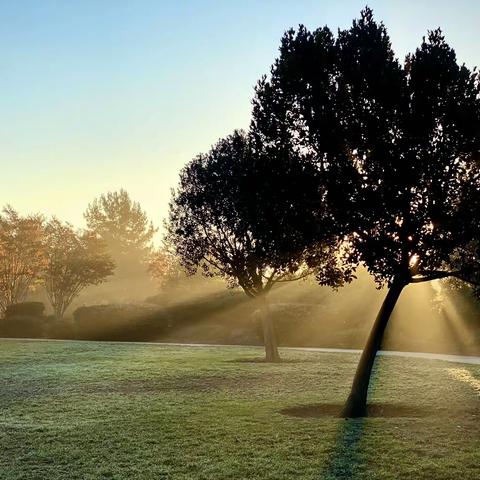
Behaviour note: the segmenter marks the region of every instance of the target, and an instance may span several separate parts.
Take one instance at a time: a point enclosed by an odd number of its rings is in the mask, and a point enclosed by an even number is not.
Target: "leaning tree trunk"
[[[260,315],[262,327],[265,350],[265,358],[266,362],[280,362],[281,360],[278,350],[278,345],[274,323],[270,313],[269,304],[264,294],[259,297],[260,303]]]
[[[354,378],[350,394],[345,405],[343,412],[343,416],[353,418],[366,416],[367,410],[367,401],[368,389],[372,370],[377,352],[380,348],[385,330],[396,303],[403,289],[407,284],[403,281],[395,279],[392,284],[384,300],[373,326],[361,356]]]

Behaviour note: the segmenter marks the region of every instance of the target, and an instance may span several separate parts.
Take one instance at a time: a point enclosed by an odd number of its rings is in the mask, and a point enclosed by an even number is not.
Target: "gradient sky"
[[[0,204],[9,203],[23,213],[38,211],[83,225],[82,213],[93,198],[104,192],[124,188],[141,203],[155,224],[160,225],[166,213],[171,187],[175,186],[180,168],[198,153],[208,150],[211,144],[234,129],[248,127],[253,86],[275,58],[281,35],[285,29],[303,22],[309,29],[328,24],[334,31],[339,27],[347,27],[365,4],[367,0],[171,0],[0,0],[0,156],[2,164],[0,175]],[[427,30],[441,26],[460,60],[469,66],[480,65],[479,34],[480,0],[383,0],[369,2],[375,13],[387,25],[397,56],[402,58],[417,47]]]

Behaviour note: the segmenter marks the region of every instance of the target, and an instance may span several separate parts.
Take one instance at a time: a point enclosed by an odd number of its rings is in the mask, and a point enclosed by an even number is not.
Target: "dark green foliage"
[[[345,258],[341,268],[331,260],[337,254],[336,261],[340,259],[339,245],[346,230],[345,220],[352,212],[347,212],[345,198],[349,199],[348,192],[352,190],[347,172],[353,168],[348,164],[344,147],[341,127],[337,113],[335,47],[332,33],[326,28],[311,33],[301,26],[296,34],[292,29],[286,33],[282,41],[279,58],[272,67],[270,78],[262,78],[256,88],[254,100],[250,133],[255,154],[254,161],[257,175],[252,188],[257,199],[258,235],[265,244],[275,245],[275,253],[280,257],[306,247],[307,264],[317,268],[317,279],[321,284],[338,286],[351,279],[351,270]]]
[[[45,336],[47,327],[46,322],[47,317],[44,316],[45,305],[41,302],[23,302],[10,305],[7,307],[4,319],[0,321],[0,335],[7,337],[42,338]]]
[[[306,193],[287,197],[291,208],[285,208],[283,192],[272,200],[279,208],[269,205],[269,211],[285,212],[286,236],[291,236],[290,224],[305,234],[292,236],[308,245],[320,241],[325,232],[348,239],[348,262],[364,265],[380,285],[387,284],[393,288],[378,315],[360,362],[351,397],[358,407],[352,415],[357,416],[364,414],[369,376],[390,315],[405,285],[452,276],[472,282],[478,281],[480,266],[478,261],[480,181],[478,159],[480,155],[480,83],[478,74],[457,62],[455,53],[446,42],[440,30],[431,31],[415,53],[408,56],[403,65],[396,59],[385,26],[374,21],[372,11],[367,7],[349,29],[340,32],[335,40],[327,27],[310,33],[303,27],[287,32],[282,41],[279,58],[273,66],[270,80],[261,79],[254,102],[252,129],[264,155],[271,163],[288,164],[293,158],[300,163],[307,163],[315,172],[311,177],[319,188],[309,188]],[[296,210],[299,216],[305,212],[309,220],[305,226],[289,213]],[[265,228],[264,240],[277,235],[277,231]],[[292,192],[299,188],[292,177]],[[288,249],[288,241],[282,241],[282,247]],[[318,227],[312,228],[312,218]]]
[[[431,32],[416,52],[408,57],[403,70],[393,56],[384,26],[375,22],[367,11],[359,22],[339,36],[340,55],[345,65],[340,76],[343,89],[349,92],[347,110],[348,142],[361,175],[361,201],[357,202],[360,218],[354,239],[355,252],[380,282],[389,282],[397,275],[408,276],[412,256],[417,256],[414,274],[434,277],[437,270],[449,271],[451,257],[457,248],[467,244],[478,235],[478,223],[476,230],[467,228],[470,223],[460,202],[472,203],[478,201],[479,184],[474,155],[480,148],[480,92],[477,74],[457,64],[454,51],[448,46],[439,30]]]
[[[140,337],[135,333],[135,329],[139,329],[146,322],[152,323],[152,316],[158,323],[158,328],[162,327],[161,319],[165,316],[161,310],[155,305],[141,304],[111,304],[107,305],[101,305],[83,306],[76,309],[73,313],[74,322],[76,334],[78,338],[86,339],[107,340],[134,340]],[[153,328],[151,334],[156,334]]]
[[[8,307],[5,318],[0,321],[0,336],[14,338],[30,338],[67,339],[71,339],[75,338],[75,331],[72,323],[70,319],[58,318],[53,315],[44,315],[45,305],[41,302],[22,302],[24,303],[13,304]]]
[[[279,57],[273,66],[270,78],[259,81],[254,101],[252,135],[265,163],[289,174],[286,163],[299,162],[308,173],[312,184],[299,182],[292,176],[289,191],[284,180],[271,176],[266,213],[275,215],[275,224],[285,226],[285,236],[291,236],[292,225],[306,236],[292,235],[296,239],[312,243],[326,233],[349,234],[351,248],[350,258],[353,263],[363,262],[381,285],[390,282],[399,274],[408,282],[412,257],[418,258],[414,274],[435,278],[439,270],[453,273],[452,258],[458,248],[465,248],[478,237],[478,208],[480,185],[478,159],[480,148],[480,88],[477,73],[457,63],[455,52],[448,46],[440,30],[431,31],[418,50],[402,64],[395,58],[385,26],[374,21],[371,9],[366,8],[350,29],[340,32],[336,40],[326,26],[311,33],[303,26],[287,32],[282,40]],[[280,235],[278,231],[265,228],[266,238]]]
[[[186,268],[193,273],[200,267],[208,275],[219,275],[228,279],[232,286],[239,285],[253,298],[274,284],[298,272],[310,258],[316,257],[315,266],[323,283],[336,285],[341,283],[345,274],[338,264],[335,249],[335,239],[328,238],[327,231],[315,244],[311,243],[313,236],[298,226],[316,225],[311,215],[319,215],[318,207],[303,211],[300,216],[295,201],[301,194],[306,202],[312,201],[316,204],[319,184],[313,167],[289,151],[281,158],[271,153],[267,138],[258,136],[259,129],[252,128],[251,135],[238,131],[217,143],[208,154],[198,156],[187,165],[181,173],[179,186],[171,203],[168,226],[168,239]]]
[[[193,274],[199,268],[209,276],[217,275],[226,278],[231,286],[240,285],[249,296],[254,297],[262,292],[265,288],[270,289],[275,278],[299,267],[302,257],[303,250],[292,254],[285,269],[284,261],[271,254],[272,246],[259,240],[256,235],[256,208],[255,189],[252,183],[255,177],[252,161],[252,153],[248,138],[243,132],[237,131],[230,136],[219,141],[208,154],[196,157],[181,172],[179,186],[170,205],[167,242],[172,245],[185,268]],[[265,276],[271,276],[272,281],[266,281]]]
[[[77,339],[77,334],[74,323],[72,318],[58,318],[54,315],[50,315],[45,317],[44,316],[45,327],[43,331],[45,338],[52,339]]]
[[[27,302],[17,303],[9,305],[6,309],[5,316],[7,318],[20,315],[35,316],[42,316],[45,309],[45,305],[41,302]]]
[[[2,320],[0,327],[1,336],[8,338],[45,338],[46,334],[46,317],[23,314],[19,314],[17,315],[8,317]]]
[[[76,338],[103,340],[147,341],[207,343],[236,343],[257,344],[259,340],[251,316],[254,307],[247,297],[240,292],[225,291],[213,294],[191,301],[171,302],[165,307],[153,303],[100,305],[78,308],[74,313]]]

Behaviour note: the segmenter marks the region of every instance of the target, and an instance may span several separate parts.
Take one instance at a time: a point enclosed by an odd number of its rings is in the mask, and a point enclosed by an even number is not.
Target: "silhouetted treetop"
[[[338,41],[340,51],[339,90],[344,107],[341,114],[345,125],[346,143],[358,172],[357,195],[353,203],[357,214],[351,235],[352,257],[366,265],[379,283],[388,283],[390,288],[375,322],[361,358],[344,412],[348,416],[364,416],[370,375],[376,352],[380,347],[387,322],[405,285],[454,276],[470,282],[478,281],[479,268],[478,257],[479,225],[478,206],[480,192],[478,156],[480,149],[480,83],[477,73],[458,63],[454,50],[448,45],[439,29],[429,33],[415,53],[407,57],[403,67],[395,60],[384,26],[376,23],[368,10],[350,29],[340,33]]]
[[[472,163],[479,150],[479,86],[477,74],[456,62],[455,52],[448,46],[440,30],[431,31],[415,54],[407,56],[404,68],[396,59],[385,26],[375,21],[371,10],[367,8],[348,30],[340,31],[336,40],[326,27],[311,33],[302,26],[297,31],[289,30],[282,40],[279,57],[272,67],[271,78],[258,84],[268,86],[271,104],[286,104],[284,138],[280,135],[269,144],[292,144],[291,149],[315,165],[320,172],[329,172],[322,180],[323,193],[329,196],[327,202],[337,229],[343,224],[352,232],[353,260],[364,262],[379,282],[390,281],[400,267],[408,273],[410,259],[416,254],[419,258],[418,271],[433,271],[444,267],[455,247],[468,240],[463,226],[469,222],[458,212],[458,201],[472,191],[473,173],[478,166]],[[269,113],[254,105],[254,118]],[[264,133],[275,135],[274,130],[263,127]],[[259,97],[257,87],[257,98],[265,104],[267,96]]]
[[[291,270],[295,270],[301,260],[292,253],[289,262],[279,258],[273,253],[274,247],[266,244],[256,236],[256,203],[252,157],[248,136],[244,132],[236,131],[231,135],[221,140],[206,154],[197,156],[181,172],[179,186],[170,205],[170,214],[167,226],[169,243],[175,248],[184,265],[189,271],[194,272],[200,266],[206,274],[223,276],[233,284],[238,284],[254,296],[263,289],[266,271],[285,274]],[[303,250],[296,254],[301,256]]]

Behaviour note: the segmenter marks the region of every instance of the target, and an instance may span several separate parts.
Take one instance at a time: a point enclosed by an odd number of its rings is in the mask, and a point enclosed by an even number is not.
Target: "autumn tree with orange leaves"
[[[43,216],[36,214],[21,217],[12,207],[6,206],[0,215],[0,311],[2,316],[9,305],[23,301],[29,292],[33,290],[41,281],[41,274],[46,262],[43,226]]]

